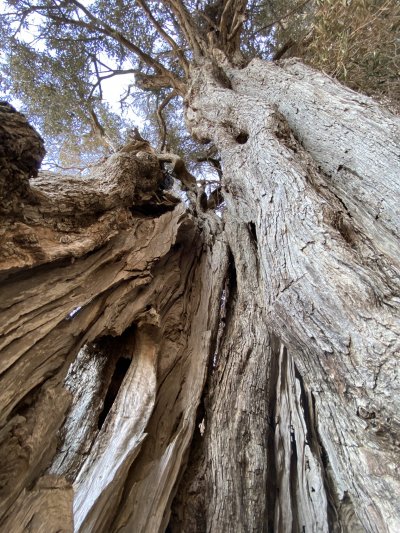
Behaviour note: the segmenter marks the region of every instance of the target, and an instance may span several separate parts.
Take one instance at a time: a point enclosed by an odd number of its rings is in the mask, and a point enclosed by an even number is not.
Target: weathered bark
[[[190,442],[209,357],[217,333],[219,300],[226,268],[226,246],[220,236],[221,223],[216,215],[207,217],[200,226],[178,201],[157,188],[162,176],[156,155],[120,152],[84,180],[68,179],[56,183],[46,175],[35,180],[25,197],[33,199],[23,210],[7,217],[4,224],[4,247],[15,245],[14,254],[2,257],[1,342],[1,528],[8,531],[71,530],[73,518],[76,531],[109,531],[135,527],[135,531],[160,530],[184,456]],[[9,179],[19,179],[11,168]],[[57,507],[59,515],[54,518],[52,508]],[[21,239],[28,233],[36,238]]]
[[[395,376],[399,338],[398,215],[399,171],[398,120],[365,98],[296,62],[273,64],[254,61],[241,71],[219,62],[230,83],[221,84],[207,64],[192,71],[192,86],[186,98],[187,123],[195,137],[213,140],[221,153],[223,173],[222,190],[226,205],[222,220],[212,210],[191,212],[159,188],[162,177],[157,157],[151,152],[120,151],[82,181],[73,178],[56,182],[46,174],[27,182],[36,171],[11,167],[6,156],[4,180],[15,180],[13,202],[2,212],[1,315],[0,528],[11,531],[70,531],[73,519],[75,531],[254,531],[396,531],[400,528],[399,483],[396,473],[399,427],[399,386]],[[43,148],[39,138],[26,130],[34,152],[32,161],[41,160]]]
[[[294,61],[278,65],[254,61],[244,70],[225,69],[232,82],[232,90],[221,87],[204,69],[200,70],[188,101],[187,120],[196,137],[214,140],[220,152],[224,171],[224,195],[227,205],[225,230],[238,274],[238,293],[246,294],[233,303],[232,317],[238,314],[220,349],[221,378],[210,378],[207,431],[191,475],[187,472],[175,509],[175,529],[194,532],[191,500],[186,504],[185,494],[207,492],[207,504],[200,530],[216,531],[219,523],[223,531],[262,531],[268,528],[278,531],[320,531],[337,530],[398,531],[400,514],[398,500],[399,482],[396,470],[399,428],[398,406],[399,386],[396,377],[396,356],[399,346],[398,300],[399,288],[398,266],[399,121],[372,102]],[[258,454],[232,473],[233,465],[240,455],[229,452],[228,436],[221,445],[216,435],[238,435],[234,419],[255,409],[259,417],[246,416],[254,443],[263,442]],[[254,369],[243,385],[240,370],[227,377],[228,370],[246,354],[247,365],[258,368],[257,362],[266,358],[270,366],[267,375],[268,418],[263,404],[251,389],[259,390],[260,373]],[[250,517],[240,510],[253,508],[253,493],[265,495],[265,500]],[[270,348],[258,351],[254,340],[250,352],[246,344],[254,326],[257,340]],[[267,464],[267,493],[265,479],[257,465],[262,455]],[[226,399],[227,383],[236,397]],[[250,453],[245,437],[236,437]],[[245,231],[252,236],[252,245],[246,244]],[[255,325],[254,312],[265,328]],[[243,479],[252,490],[243,490]]]

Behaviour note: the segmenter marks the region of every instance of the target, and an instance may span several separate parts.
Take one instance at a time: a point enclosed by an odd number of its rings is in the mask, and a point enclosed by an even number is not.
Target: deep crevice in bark
[[[346,219],[346,215],[339,212],[337,212],[334,217],[332,221],[332,225],[340,234],[347,243],[351,246],[355,245],[355,240],[356,236],[355,232],[352,226]]]
[[[266,516],[267,532],[274,533],[275,513],[275,509],[277,494],[277,469],[275,443],[276,415],[277,393],[277,385],[279,369],[279,362],[280,340],[274,335],[270,335],[271,353],[271,363],[268,384],[268,422],[269,430],[267,434],[267,446],[266,450],[267,464],[267,472],[265,492],[266,507]]]
[[[227,300],[228,304],[229,304],[231,297],[233,297],[235,292],[237,288],[237,275],[234,256],[231,249],[229,250],[228,261],[228,275],[227,277],[228,281],[227,292]],[[230,309],[231,306],[227,304],[227,309]],[[228,315],[228,311],[226,314]]]
[[[303,411],[306,428],[306,442],[310,447],[315,457],[320,457],[322,469],[322,478],[324,483],[324,487],[327,495],[327,518],[329,531],[335,531],[335,527],[342,527],[339,520],[333,490],[332,480],[329,477],[329,457],[318,435],[317,418],[317,414],[315,410],[315,399],[312,393],[307,393],[303,379],[295,363],[294,365],[295,376],[299,383],[301,392],[300,397],[300,405]]]
[[[131,363],[131,359],[122,356],[117,360],[113,374],[108,388],[106,394],[104,401],[104,405],[103,409],[100,414],[98,420],[98,429],[101,429],[114,402]]]
[[[213,351],[212,364],[208,366],[208,374],[212,373],[216,367],[218,367],[220,349],[223,344],[229,323],[232,317],[236,298],[237,286],[237,276],[234,257],[231,249],[228,250],[227,270],[220,299],[219,315],[219,319],[217,335],[215,341],[215,346]],[[208,386],[206,382],[206,388],[208,391]]]
[[[251,221],[248,225],[251,236],[256,249],[257,249],[257,245],[258,241],[256,227],[255,223]]]
[[[297,488],[299,483],[298,474],[298,458],[295,434],[295,429],[291,426],[289,430],[290,432],[290,447],[291,453],[289,470],[290,480],[290,488],[292,507],[291,506],[292,516],[292,531],[300,531],[303,533],[305,533],[306,526],[299,522],[298,502],[297,493]]]

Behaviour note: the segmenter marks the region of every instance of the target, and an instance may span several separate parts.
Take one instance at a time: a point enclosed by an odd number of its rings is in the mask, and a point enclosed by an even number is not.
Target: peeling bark
[[[8,217],[5,231],[16,244],[13,256],[4,257],[1,310],[1,404],[2,442],[1,527],[18,532],[42,522],[48,508],[47,530],[55,530],[60,521],[69,532],[73,520],[76,531],[122,529],[127,527],[159,529],[193,431],[197,406],[202,391],[209,354],[218,327],[218,306],[209,303],[218,301],[225,273],[226,247],[221,238],[221,223],[215,215],[204,217],[201,227],[176,199],[158,190],[161,173],[157,157],[143,152],[131,154],[123,152],[111,157],[92,177],[84,180],[66,179],[57,184],[46,175],[34,180],[34,199],[23,212]],[[129,368],[114,393],[110,393],[118,360],[130,360]],[[127,505],[144,491],[150,507]],[[52,520],[50,510],[55,504],[63,514]],[[15,239],[28,230],[36,239]],[[61,489],[47,490],[50,480]]]

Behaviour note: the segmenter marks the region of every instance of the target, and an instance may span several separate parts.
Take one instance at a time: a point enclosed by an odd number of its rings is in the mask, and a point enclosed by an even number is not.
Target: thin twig
[[[93,85],[91,90],[89,94],[89,98],[93,97],[94,92],[99,85],[100,89],[101,92],[101,83],[105,80],[111,78],[115,76],[129,74],[135,74],[137,71],[134,69],[128,69],[126,70],[117,70],[113,71],[109,74],[104,76],[97,76],[97,82]],[[102,99],[101,93],[100,95],[101,99]]]
[[[206,49],[206,45],[203,40],[194,24],[191,16],[181,0],[165,0],[164,4],[170,7],[173,14],[176,18],[187,41],[195,56],[199,57],[204,55],[204,50]]]

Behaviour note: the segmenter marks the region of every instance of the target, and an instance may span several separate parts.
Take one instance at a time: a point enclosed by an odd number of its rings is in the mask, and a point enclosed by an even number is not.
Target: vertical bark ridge
[[[259,292],[266,311],[265,326],[287,346],[308,391],[313,395],[318,416],[318,433],[328,457],[338,508],[350,499],[364,528],[369,531],[394,531],[400,515],[398,503],[392,496],[400,488],[395,473],[399,423],[396,405],[400,390],[394,380],[395,354],[399,347],[398,308],[398,259],[392,244],[399,242],[392,223],[397,223],[397,205],[393,204],[398,184],[396,175],[398,147],[394,135],[397,119],[383,112],[369,100],[339,86],[327,77],[312,73],[312,83],[308,83],[308,69],[298,64],[281,67],[255,62],[245,70],[226,69],[234,90],[225,90],[201,71],[202,77],[195,80],[187,111],[187,123],[198,138],[211,138],[219,149],[224,170],[223,192],[229,214],[225,221],[227,234],[240,224],[255,224],[260,264]],[[337,169],[343,162],[342,152],[338,149],[347,133],[351,139],[351,170],[363,179],[363,192],[372,202],[360,201],[353,176],[345,189],[343,175]],[[385,163],[380,164],[382,153],[376,154],[377,162],[365,156],[365,141],[370,146],[378,136],[378,149],[385,153]],[[384,194],[386,214],[375,227],[375,200]],[[290,101],[301,102],[304,91],[307,104],[299,121]],[[258,68],[262,70],[254,89],[249,89]],[[387,171],[387,179],[376,182],[372,177]],[[266,81],[270,67],[277,86]],[[246,253],[240,253],[234,260],[247,263]],[[349,110],[341,120],[344,104]],[[309,96],[302,83],[311,89]]]
[[[7,213],[3,234],[4,251],[15,249],[2,257],[0,284],[1,291],[0,446],[1,479],[0,528],[17,532],[46,524],[49,530],[84,531],[131,531],[162,530],[176,481],[184,465],[209,360],[218,330],[218,309],[226,268],[226,245],[221,237],[221,221],[213,214],[204,215],[201,225],[173,198],[159,190],[161,172],[158,160],[151,150],[142,152],[132,149],[121,151],[95,170],[92,181],[67,178],[55,185],[48,175],[37,177],[32,195],[27,195],[28,180],[17,194],[30,199],[22,213]],[[9,165],[8,179],[22,170]],[[130,505],[137,495],[148,505]]]

